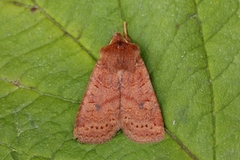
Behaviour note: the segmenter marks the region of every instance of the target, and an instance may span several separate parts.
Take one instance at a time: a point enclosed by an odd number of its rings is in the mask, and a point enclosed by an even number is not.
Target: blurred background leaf
[[[162,1],[154,0],[150,1],[136,0],[129,1],[125,0],[114,1],[110,0],[91,1],[83,0],[60,1],[37,0],[18,0],[14,1],[2,0],[0,4],[0,133],[0,156],[4,159],[142,159],[236,159],[240,156],[239,138],[240,130],[239,124],[240,118],[240,71],[240,19],[239,0],[220,1],[202,0]],[[123,21],[127,22],[128,32],[133,42],[139,45],[142,57],[146,64],[161,107],[167,133],[164,140],[158,143],[150,144],[138,144],[128,140],[120,130],[113,139],[106,143],[97,145],[81,144],[73,139],[73,128],[77,112],[92,70],[99,56],[99,49],[108,44],[114,32],[123,32]]]

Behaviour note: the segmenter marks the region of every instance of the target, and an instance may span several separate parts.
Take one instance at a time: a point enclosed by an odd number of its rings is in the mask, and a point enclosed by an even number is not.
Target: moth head
[[[122,43],[129,43],[129,40],[125,39],[120,33],[115,33],[112,39],[109,44],[110,45],[115,43],[119,43],[120,46],[121,44]]]

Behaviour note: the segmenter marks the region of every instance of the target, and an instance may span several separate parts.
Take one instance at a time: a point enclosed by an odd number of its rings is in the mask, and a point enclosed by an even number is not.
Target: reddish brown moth
[[[124,37],[119,33],[115,34],[109,44],[100,50],[100,59],[98,60],[90,78],[88,86],[77,114],[74,130],[74,138],[78,139],[79,142],[84,143],[102,143],[108,141],[115,135],[118,130],[122,129],[123,133],[130,139],[134,141],[144,143],[161,141],[164,137],[164,125],[159,104],[156,97],[145,65],[140,55],[139,47],[135,44],[130,42],[130,40],[127,34],[126,23],[124,23]]]

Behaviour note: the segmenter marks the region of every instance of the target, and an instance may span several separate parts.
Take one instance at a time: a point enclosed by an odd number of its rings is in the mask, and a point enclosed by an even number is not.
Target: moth
[[[139,47],[135,44],[130,42],[127,32],[126,24],[124,21],[124,37],[119,33],[115,33],[109,44],[100,50],[100,57],[92,73],[84,96],[77,114],[74,130],[74,138],[83,143],[91,143],[96,144],[105,142],[111,139],[115,135],[118,130],[122,129],[123,133],[132,141],[143,143],[153,142],[157,142],[163,139],[165,133],[163,120],[159,104],[156,97],[153,87],[151,83],[147,69],[140,55]]]

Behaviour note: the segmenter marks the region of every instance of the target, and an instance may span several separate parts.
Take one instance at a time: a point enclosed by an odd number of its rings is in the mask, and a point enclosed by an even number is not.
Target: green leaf
[[[216,1],[206,0],[159,1],[127,0],[117,1],[107,0],[95,1],[75,0],[69,1],[61,0],[57,1],[39,0],[18,0],[14,1],[2,0],[0,4],[0,133],[0,157],[7,160],[18,159],[137,159],[238,159],[240,147],[239,107],[240,101],[240,29],[240,13],[238,0],[220,0]],[[78,143],[73,137],[73,128],[77,112],[92,70],[99,56],[100,47],[107,45],[115,32],[123,32],[123,21],[127,22],[129,36],[133,42],[139,45],[142,57],[147,67],[160,104],[167,133],[164,140],[158,143],[148,144],[139,144],[128,140],[120,130],[113,139],[106,143],[97,145],[83,144]]]

